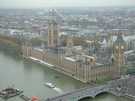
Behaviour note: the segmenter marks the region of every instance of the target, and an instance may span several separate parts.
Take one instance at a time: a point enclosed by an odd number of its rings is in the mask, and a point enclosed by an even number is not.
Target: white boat
[[[48,82],[44,84],[46,85],[46,86],[50,88],[56,88],[54,87],[56,86],[51,83]]]

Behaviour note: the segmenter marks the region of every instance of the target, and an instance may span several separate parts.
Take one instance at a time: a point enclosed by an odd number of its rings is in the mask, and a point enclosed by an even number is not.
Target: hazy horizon
[[[107,7],[111,6],[109,7],[116,6],[135,6],[135,0],[0,0],[0,8],[41,8],[56,7]]]

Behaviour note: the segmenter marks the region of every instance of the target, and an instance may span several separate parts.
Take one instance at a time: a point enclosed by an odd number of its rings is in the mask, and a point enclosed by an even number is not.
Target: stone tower
[[[115,49],[113,50],[114,54],[114,63],[119,73],[121,73],[121,66],[125,64],[125,61],[124,52],[126,48],[126,43],[123,38],[122,33],[118,33],[117,36],[116,42],[115,40],[113,47]]]
[[[59,33],[59,29],[58,24],[56,20],[56,16],[54,8],[53,10],[50,10],[49,15],[48,28],[48,47],[51,48],[56,48],[58,45]]]
[[[73,42],[73,38],[70,36],[68,36],[67,43],[66,56],[71,56],[72,54],[72,50],[74,43]]]

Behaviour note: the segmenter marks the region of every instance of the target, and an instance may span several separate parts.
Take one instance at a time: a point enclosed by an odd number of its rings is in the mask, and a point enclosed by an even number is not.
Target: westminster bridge
[[[112,94],[116,96],[121,96],[125,97],[125,96],[130,98],[134,100],[135,100],[135,77],[125,77],[127,78],[123,78],[116,80],[111,81],[104,85],[93,87],[88,87],[82,88],[78,90],[71,92],[58,96],[51,98],[46,99],[45,101],[80,101],[86,98],[94,98],[99,95],[103,93],[107,93]]]

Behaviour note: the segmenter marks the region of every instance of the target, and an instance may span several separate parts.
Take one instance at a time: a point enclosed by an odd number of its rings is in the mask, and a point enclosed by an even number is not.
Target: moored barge
[[[7,88],[0,91],[0,97],[4,99],[8,99],[15,96],[20,95],[22,92],[23,94],[23,91],[18,89],[12,88]]]

